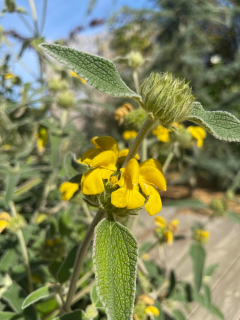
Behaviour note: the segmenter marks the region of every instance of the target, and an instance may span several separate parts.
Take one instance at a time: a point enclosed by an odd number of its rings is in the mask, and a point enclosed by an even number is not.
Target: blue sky
[[[95,7],[90,16],[86,17],[86,13],[89,5],[89,0],[48,0],[46,20],[42,35],[45,37],[46,41],[51,41],[57,39],[66,37],[73,28],[79,25],[87,25],[91,20],[96,18],[101,19],[107,19],[115,12],[121,9],[122,6],[128,6],[134,8],[141,8],[147,5],[146,4],[152,1],[149,0],[97,0]],[[29,31],[19,18],[17,14],[6,14],[0,19],[0,23],[5,30],[14,30],[23,36],[29,36]],[[22,58],[23,62],[36,73],[38,72],[36,56],[33,52],[27,51]],[[14,63],[13,70],[16,74],[20,74],[23,78],[24,82],[33,80],[32,76],[29,75],[22,66],[17,63]],[[28,14],[26,18],[32,26],[31,12],[28,0],[15,0],[18,6],[22,6],[26,9]],[[41,25],[42,12],[44,0],[35,0],[36,8],[38,19]],[[97,33],[103,29],[98,27],[84,31],[83,33]],[[3,57],[5,53],[10,50],[5,46],[2,46],[0,52],[0,56]],[[18,54],[20,50],[20,45],[16,44],[11,48]],[[1,0],[0,10],[2,10],[3,5]]]

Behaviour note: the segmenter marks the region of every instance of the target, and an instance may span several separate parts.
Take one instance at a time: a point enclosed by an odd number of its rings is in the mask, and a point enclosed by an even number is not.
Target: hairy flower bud
[[[168,128],[175,122],[179,122],[184,121],[193,109],[193,103],[194,99],[191,88],[190,88],[188,83],[185,83],[185,80],[174,78],[172,74],[167,72],[168,73],[152,73],[149,78],[145,79],[141,87],[141,93],[143,101],[143,107],[148,113],[152,118],[158,118],[162,126]]]
[[[135,69],[143,65],[144,61],[144,59],[141,53],[136,51],[132,51],[127,55],[128,63],[129,67],[133,69]]]
[[[67,109],[73,107],[75,103],[75,100],[73,95],[70,91],[66,91],[61,93],[60,93],[58,97],[57,102],[61,107]]]

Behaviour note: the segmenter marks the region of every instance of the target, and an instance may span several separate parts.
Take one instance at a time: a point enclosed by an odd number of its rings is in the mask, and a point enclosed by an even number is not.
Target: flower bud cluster
[[[159,216],[157,217],[156,217],[154,222],[156,226],[156,235],[159,240],[160,243],[162,244],[166,243],[171,245],[174,239],[174,234],[177,230],[178,229],[179,221],[176,219],[168,223],[166,221],[163,217]]]

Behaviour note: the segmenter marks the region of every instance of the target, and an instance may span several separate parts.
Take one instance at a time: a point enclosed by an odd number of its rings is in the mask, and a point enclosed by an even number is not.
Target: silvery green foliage
[[[240,121],[233,115],[227,112],[221,111],[205,111],[202,106],[199,102],[194,102],[193,105],[194,107],[191,113],[188,117],[187,120],[194,122],[202,127],[210,133],[216,138],[220,140],[223,140],[231,142],[240,142]]]
[[[144,81],[141,87],[141,93],[143,101],[143,107],[153,118],[157,118],[164,127],[169,127],[175,122],[179,122],[184,121],[191,112],[193,107],[192,104],[194,100],[191,89],[188,83],[185,83],[185,80],[181,80],[176,78],[170,73],[153,73],[146,79]]]
[[[108,320],[133,320],[133,310],[135,294],[137,264],[138,248],[137,241],[127,228],[116,222],[103,219],[97,226],[95,230],[94,245],[93,259],[96,277],[98,295],[106,310],[108,316]]]
[[[114,64],[110,61],[104,58],[86,53],[67,47],[54,44],[41,44],[39,47],[44,51],[59,61],[63,63],[95,88],[104,93],[112,96],[119,97],[125,97],[132,98],[138,101],[141,101],[141,97],[129,88],[123,81],[120,77],[116,68]]]

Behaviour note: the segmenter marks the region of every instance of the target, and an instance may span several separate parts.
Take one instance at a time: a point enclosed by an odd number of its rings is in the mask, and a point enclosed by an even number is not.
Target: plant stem
[[[148,117],[140,130],[131,147],[123,165],[123,168],[126,167],[127,163],[136,155],[144,139],[147,135],[154,123],[158,121],[157,119],[150,119]]]
[[[140,94],[140,89],[138,75],[138,73],[135,69],[133,72],[133,78],[135,86],[135,87],[137,94]]]
[[[165,174],[174,156],[174,152],[172,150],[168,155],[164,163],[162,168],[163,174]]]
[[[101,209],[99,209],[90,226],[85,236],[83,241],[79,247],[75,262],[75,263],[73,271],[71,278],[70,283],[68,294],[66,302],[63,308],[65,312],[69,312],[73,297],[76,291],[76,286],[79,276],[82,265],[89,246],[92,240],[94,232],[94,230],[98,223],[103,219],[105,215],[105,211]]]
[[[23,235],[22,231],[21,229],[17,231],[17,234],[23,257],[24,258],[27,271],[28,282],[29,292],[30,294],[33,290],[33,287],[31,269],[28,254],[26,244]],[[10,200],[9,204],[13,217],[16,218],[17,216],[17,214],[14,203],[11,201]]]
[[[141,162],[145,161],[146,159],[147,161],[147,138],[144,138],[144,139],[142,143],[142,148],[141,152],[142,150],[141,157]]]
[[[35,36],[38,37],[39,35],[38,29],[37,18],[37,14],[35,5],[34,0],[29,0],[29,4],[31,9],[32,17],[34,22],[35,28]]]

